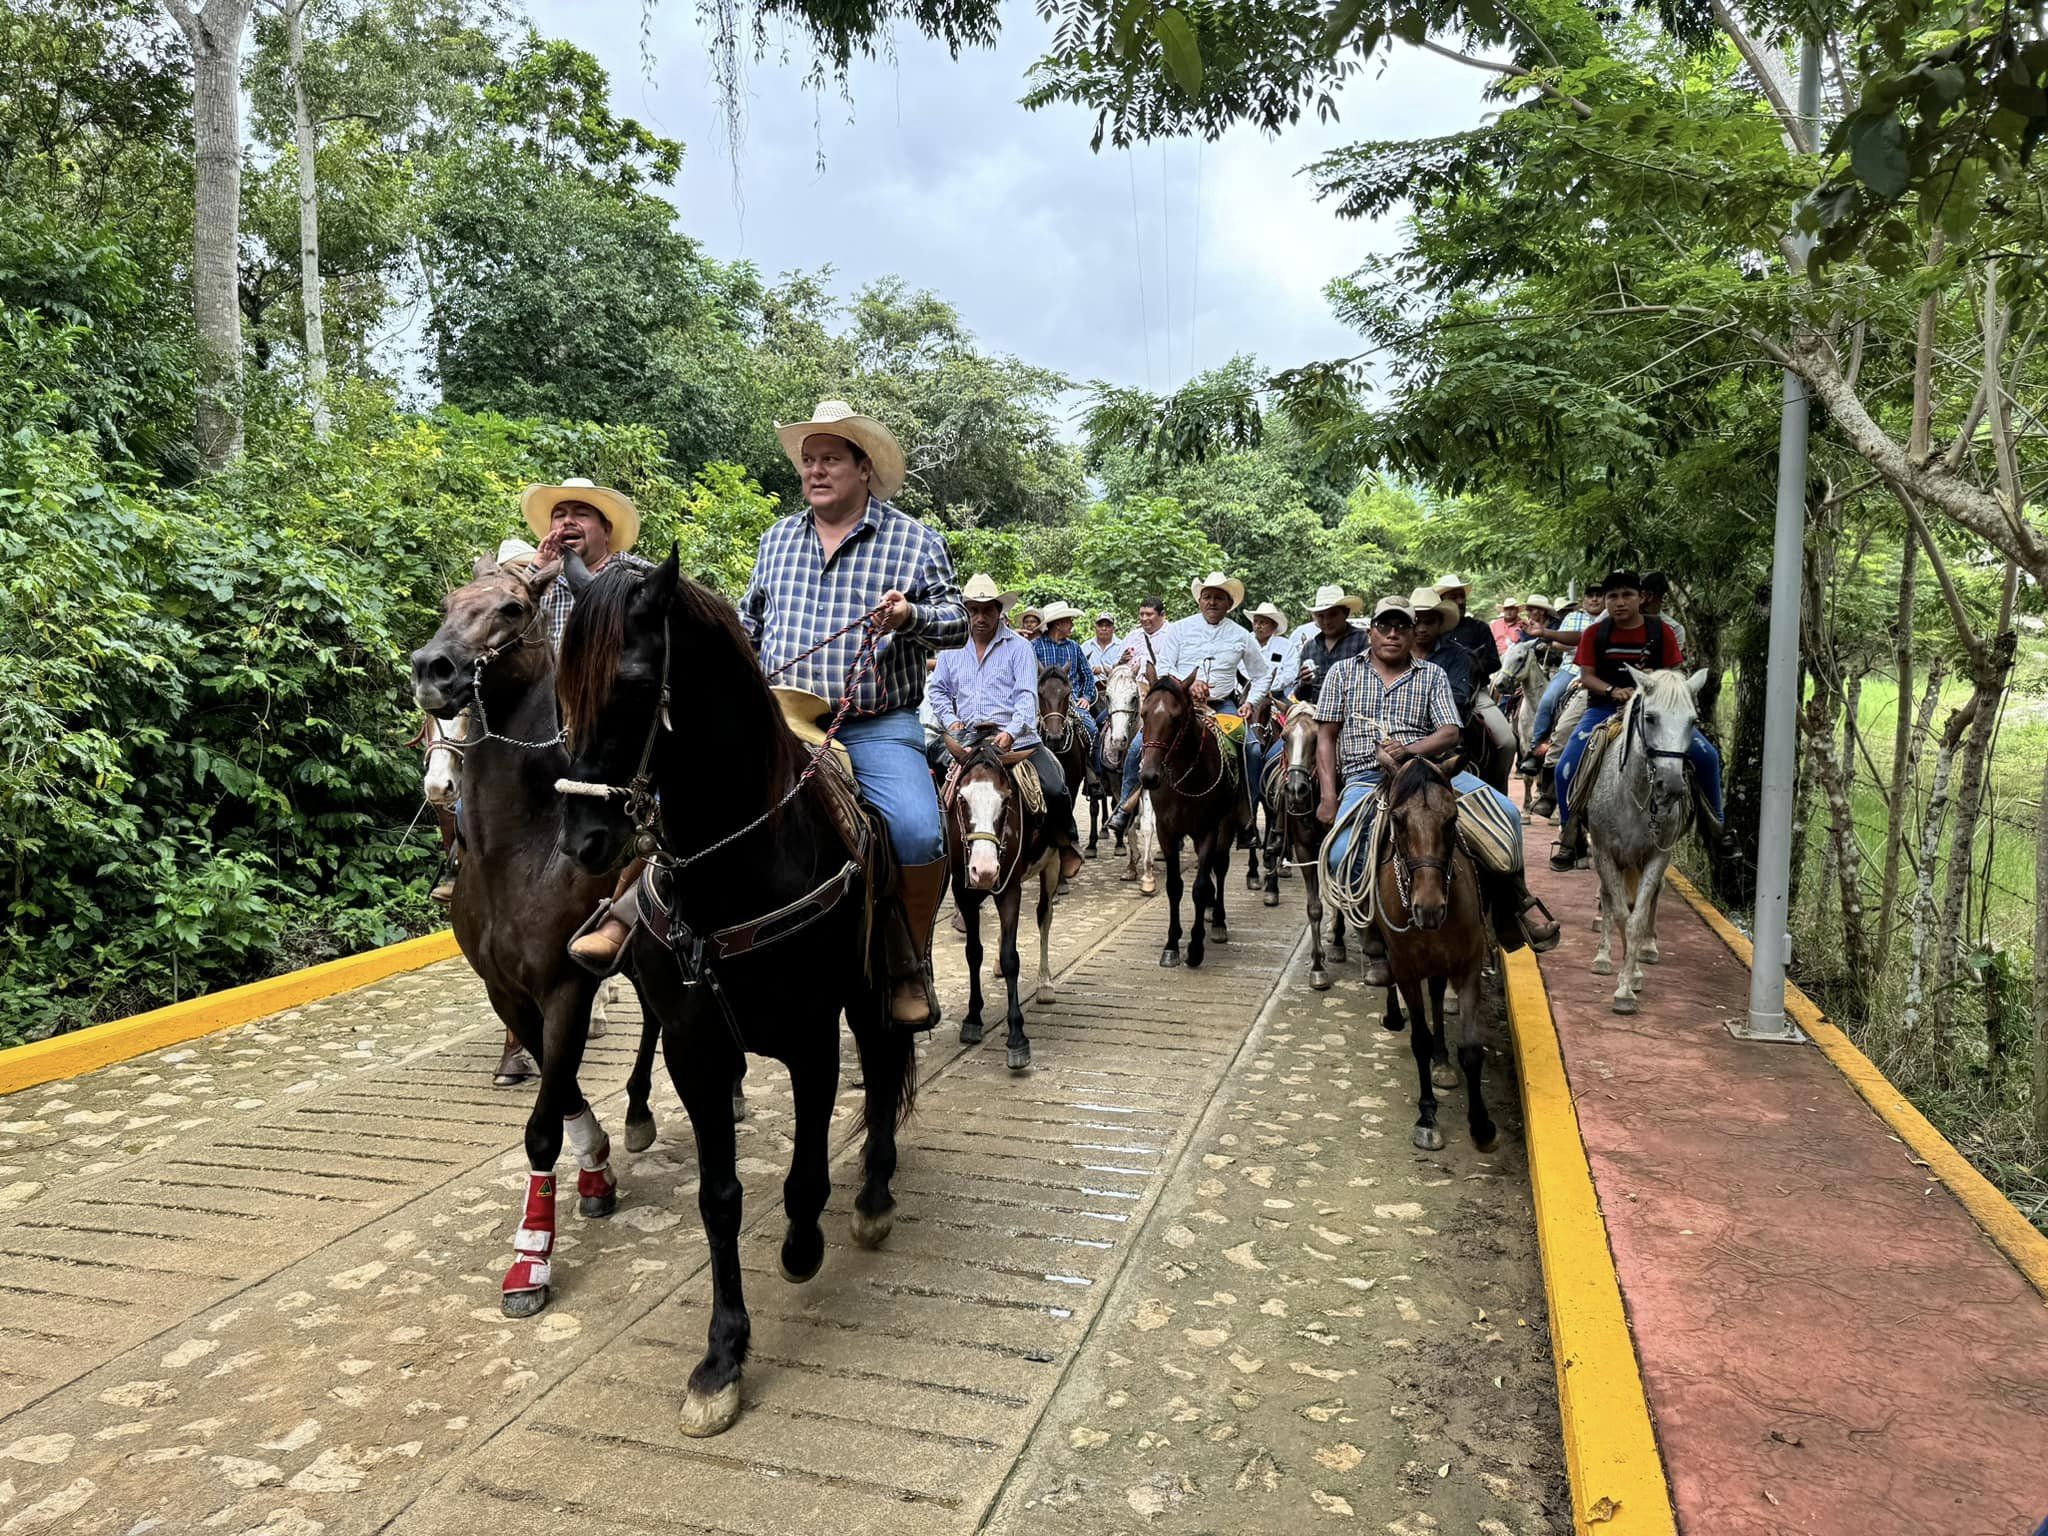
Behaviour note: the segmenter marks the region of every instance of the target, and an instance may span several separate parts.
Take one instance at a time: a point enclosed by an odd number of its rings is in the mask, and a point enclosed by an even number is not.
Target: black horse
[[[862,1247],[877,1247],[893,1227],[897,1126],[915,1097],[914,1035],[891,1024],[886,1011],[887,968],[868,922],[867,875],[835,819],[824,779],[786,725],[728,602],[681,575],[674,552],[655,572],[612,571],[593,579],[572,555],[565,575],[580,594],[563,639],[558,688],[572,753],[561,846],[589,872],[616,869],[636,839],[653,853],[657,872],[631,942],[631,959],[645,1008],[660,1024],[667,1068],[693,1125],[700,1168],[700,1209],[710,1250],[713,1296],[707,1352],[691,1374],[680,1420],[685,1435],[714,1435],[739,1415],[739,1380],[750,1337],[738,1246],[742,1204],[729,1091],[748,1050],[781,1060],[791,1073],[795,1151],[783,1189],[787,1226],[779,1260],[783,1278],[801,1284],[819,1272],[826,1248],[819,1218],[829,1194],[828,1140],[839,1079],[839,1014],[846,1013],[866,1081],[864,1181],[856,1199],[851,1236]],[[716,733],[671,729],[671,683],[687,679],[691,713],[719,723]]]

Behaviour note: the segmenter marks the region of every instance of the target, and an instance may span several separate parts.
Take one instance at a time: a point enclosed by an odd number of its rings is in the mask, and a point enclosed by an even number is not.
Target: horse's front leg
[[[977,1045],[984,1038],[983,999],[981,972],[985,952],[980,931],[981,908],[984,898],[980,893],[970,893],[957,882],[954,888],[954,900],[962,915],[966,930],[965,956],[970,978],[969,1004],[957,1034],[962,1045]]]
[[[820,1043],[810,1054],[796,1057],[788,1063],[792,1086],[793,1141],[792,1159],[784,1185],[786,1232],[778,1260],[783,1279],[800,1285],[814,1277],[824,1261],[825,1243],[819,1218],[830,1193],[829,1136],[839,1077],[836,1020],[803,1031],[803,1039]]]
[[[700,1017],[708,1005],[699,1005],[668,1024],[663,1033],[663,1050],[669,1072],[691,1122],[699,1166],[699,1206],[710,1254],[712,1305],[706,1353],[691,1373],[680,1413],[680,1431],[690,1437],[714,1436],[730,1426],[740,1414],[740,1376],[750,1341],[750,1322],[745,1308],[738,1240],[742,1214],[742,1190],[736,1167],[736,1132],[731,1112],[732,1050],[717,1022]]]
[[[651,1108],[652,1065],[660,1034],[659,1021],[638,997],[636,983],[635,996],[642,1011],[642,1023],[634,1063],[627,1081],[628,1105],[625,1127],[625,1143],[628,1150],[636,1153],[644,1151],[652,1145],[656,1137],[656,1123]]]
[[[1169,923],[1167,939],[1159,963],[1165,967],[1179,966],[1182,962],[1180,949],[1182,934],[1180,907],[1183,891],[1183,883],[1180,864],[1180,842],[1176,837],[1165,851],[1166,886],[1169,908]],[[1194,948],[1200,944],[1200,925],[1198,912],[1195,937],[1190,947]],[[1133,838],[1134,845],[1141,839]]]
[[[1325,964],[1325,951],[1322,927],[1324,911],[1321,895],[1319,861],[1312,859],[1302,864],[1311,952],[1310,984],[1313,990],[1327,991],[1333,982]]]
[[[609,1171],[609,1142],[577,1084],[594,984],[579,978],[557,986],[541,1008],[540,1082],[523,1137],[530,1172],[521,1223],[514,1237],[514,1259],[501,1284],[501,1311],[510,1318],[529,1318],[544,1309],[550,1296],[552,1253],[555,1240],[555,1167],[565,1140],[574,1145],[579,1166],[579,1211],[588,1217],[608,1216],[616,1204],[616,1186]]]
[[[1266,865],[1262,903],[1269,908],[1280,904],[1278,886],[1283,860],[1283,851],[1289,843],[1286,815],[1267,806],[1268,832],[1265,845]]]
[[[1485,1104],[1482,1084],[1484,1051],[1484,1023],[1483,1000],[1479,971],[1476,967],[1458,980],[1457,991],[1461,1004],[1460,1015],[1461,1033],[1458,1051],[1459,1068],[1465,1080],[1468,1104],[1468,1127],[1475,1151],[1490,1154],[1497,1147],[1498,1133]]]
[[[1422,983],[1417,981],[1401,981],[1398,988],[1410,1023],[1411,1048],[1418,1072],[1418,1118],[1412,1133],[1412,1144],[1420,1150],[1441,1150],[1446,1142],[1436,1123],[1437,1102],[1432,1077],[1434,1039]]]
[[[1211,908],[1209,936],[1217,944],[1229,944],[1229,937],[1225,895],[1232,839],[1227,830],[1219,828],[1213,836],[1208,861],[1211,866]]]
[[[1619,921],[1614,914],[1628,910],[1620,897],[1621,882],[1609,859],[1601,855],[1595,859],[1596,873],[1599,883],[1598,911],[1594,922],[1599,941],[1590,969],[1594,975],[1608,975],[1613,973],[1612,938]]]
[[[1611,1004],[1612,1011],[1618,1014],[1634,1014],[1638,1006],[1636,993],[1640,983],[1641,968],[1634,949],[1639,917],[1636,900],[1629,892],[1629,882],[1625,873],[1617,870],[1607,900],[1610,912],[1610,928],[1621,933],[1622,952],[1613,969],[1617,982]]]
[[[1020,875],[996,900],[1000,921],[999,967],[1006,987],[1006,1046],[1014,1051],[1016,1042],[1023,1033],[1023,1017],[1020,998],[1021,959],[1017,941],[1017,931],[1020,924],[1023,882]],[[1050,873],[1056,892],[1058,875],[1056,865]]]
[[[1458,1080],[1455,1069],[1450,1066],[1445,998],[1447,982],[1444,977],[1431,977],[1428,983],[1429,1000],[1433,1017],[1431,1069],[1432,1081],[1436,1087],[1447,1091],[1457,1086]]]
[[[1631,938],[1629,949],[1638,966],[1659,964],[1661,956],[1656,933],[1657,909],[1670,856],[1666,853],[1654,857],[1644,872],[1639,886],[1636,905],[1643,910],[1640,935]],[[1639,968],[1635,977],[1637,986],[1641,986],[1641,976]]]

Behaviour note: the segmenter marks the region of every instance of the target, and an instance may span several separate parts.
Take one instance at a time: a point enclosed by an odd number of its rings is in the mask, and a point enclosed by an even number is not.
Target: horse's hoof
[[[1637,958],[1641,964],[1650,965],[1655,965],[1661,962],[1661,954],[1653,948],[1646,947],[1638,951]]]
[[[1198,968],[1203,964],[1205,956],[1205,950],[1200,943],[1191,943],[1186,954],[1186,965],[1190,968]]]
[[[1638,1002],[1635,997],[1614,997],[1612,1004],[1612,1012],[1618,1015],[1634,1015],[1638,1010]]]
[[[1329,990],[1332,984],[1330,976],[1326,970],[1317,969],[1311,971],[1309,979],[1312,990],[1325,991]]]
[[[1084,850],[1084,856],[1088,859],[1093,860],[1098,857],[1098,853],[1096,845],[1091,842]]]
[[[617,1193],[615,1188],[597,1196],[580,1196],[578,1202],[578,1215],[587,1219],[603,1219],[612,1215],[617,1207]]]
[[[1127,868],[1118,875],[1119,881],[1128,883],[1138,879],[1136,872]]]
[[[1406,1023],[1405,1016],[1397,1016],[1391,1012],[1384,1014],[1380,1022],[1383,1029],[1389,1032],[1396,1033],[1402,1032],[1405,1028]]]
[[[1613,966],[1610,960],[1602,958],[1596,958],[1591,965],[1592,974],[1604,976],[1613,974]]]
[[[1262,899],[1263,905],[1270,908],[1280,905],[1280,897],[1277,889],[1267,889],[1264,893]]]
[[[1051,984],[1041,984],[1035,991],[1033,1001],[1039,1005],[1049,1005],[1056,1001],[1056,990]]]
[[[1460,1011],[1459,997],[1454,993],[1450,993],[1444,1000],[1444,1012],[1447,1017],[1459,1015]]]
[[[1009,1046],[1007,1050],[1007,1066],[1011,1072],[1020,1072],[1029,1068],[1032,1056],[1030,1043],[1027,1041],[1021,1044]]]
[[[1418,1149],[1428,1151],[1442,1150],[1446,1144],[1444,1136],[1439,1127],[1418,1123],[1414,1129],[1412,1136],[1413,1145]]]
[[[1230,941],[1227,925],[1211,924],[1209,936],[1211,942],[1221,945],[1227,945]]]
[[[1254,890],[1258,889],[1261,883],[1259,873],[1255,866],[1247,869],[1246,876],[1246,883],[1247,889]]]
[[[1347,962],[1348,958],[1347,950],[1345,944],[1333,942],[1328,948],[1327,955],[1330,962],[1341,965]]]
[[[625,1145],[628,1150],[636,1153],[645,1151],[654,1144],[657,1129],[655,1120],[651,1117],[644,1120],[628,1120],[625,1127]]]
[[[850,1225],[852,1238],[857,1246],[869,1250],[879,1248],[893,1230],[895,1212],[893,1203],[890,1208],[875,1215],[870,1215],[856,1207],[852,1215]]]
[[[545,1286],[539,1289],[504,1293],[501,1298],[501,1311],[505,1317],[515,1319],[525,1319],[538,1315],[547,1305],[551,1291]]]
[[[1482,1131],[1475,1128],[1472,1134],[1474,1150],[1483,1154],[1490,1154],[1498,1148],[1498,1137],[1497,1128],[1490,1124]]]
[[[959,1044],[970,1046],[979,1044],[984,1038],[985,1028],[983,1021],[978,1018],[967,1018],[962,1021],[958,1034]]]
[[[704,1394],[692,1389],[687,1391],[679,1415],[679,1428],[683,1434],[692,1438],[705,1438],[717,1435],[730,1427],[738,1418],[741,1406],[739,1381],[735,1380],[714,1393]]]
[[[1457,1071],[1447,1062],[1433,1064],[1431,1074],[1432,1083],[1440,1090],[1448,1090],[1456,1088],[1459,1082]]]
[[[792,1284],[803,1284],[814,1278],[821,1269],[826,1254],[822,1232],[814,1226],[803,1243],[799,1244],[795,1233],[787,1235],[778,1256],[778,1270],[783,1280]]]
[[[1162,951],[1159,964],[1163,967],[1179,967],[1182,963],[1182,959],[1178,951],[1169,947]]]
[[[737,1124],[747,1120],[749,1112],[747,1100],[742,1089],[736,1088],[732,1092],[731,1104],[733,1120]]]

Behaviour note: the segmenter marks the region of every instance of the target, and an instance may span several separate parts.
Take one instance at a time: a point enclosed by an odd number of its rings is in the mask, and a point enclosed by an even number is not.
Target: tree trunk
[[[2031,1082],[2032,1127],[2037,1156],[2048,1155],[2048,757],[2044,757],[2043,787],[2036,811],[2036,848],[2034,951],[2033,972],[2034,1034]]]
[[[1754,857],[1759,835],[1770,595],[1768,587],[1759,587],[1734,623],[1735,705],[1730,750],[1726,752],[1725,803],[1727,835],[1713,852],[1712,875],[1715,894],[1727,905],[1746,909],[1754,904],[1756,875]]]
[[[1866,934],[1860,877],[1860,862],[1849,791],[1851,770],[1837,761],[1832,735],[1833,717],[1824,700],[1824,691],[1818,691],[1803,711],[1807,737],[1807,758],[1827,809],[1830,839],[1828,865],[1838,885],[1842,920],[1842,948],[1843,980],[1855,1015],[1860,1016],[1871,978],[1866,949]]]
[[[301,290],[306,358],[306,383],[310,399],[311,425],[316,439],[327,440],[331,423],[326,392],[328,365],[324,338],[324,316],[320,271],[320,248],[315,130],[305,80],[303,20],[308,0],[286,0],[285,15],[293,86],[301,249]]]
[[[1975,694],[1951,715],[1937,753],[1930,795],[1921,831],[1915,894],[1911,912],[1909,969],[1902,1015],[1903,1028],[1909,1040],[1918,1035],[1925,1000],[1928,948],[1932,913],[1934,872],[1948,800],[1950,779],[1958,746],[1975,719],[1980,701]]]
[[[2006,679],[2014,656],[2016,637],[2009,628],[1995,636],[1973,679],[1978,707],[1964,751],[1956,797],[1956,817],[1950,840],[1946,884],[1933,960],[1932,979],[1935,996],[1944,997],[1954,975],[1962,939],[1962,915],[1973,872],[1972,851],[1981,809],[1991,739],[1999,717]],[[1937,1004],[1936,1019],[1944,1017],[1945,1008]]]
[[[1875,955],[1879,965],[1888,963],[1895,925],[1901,853],[1904,841],[1902,814],[1910,784],[1909,760],[1913,743],[1913,719],[1909,706],[1912,697],[1913,625],[1917,591],[1918,546],[1910,528],[1903,542],[1893,639],[1897,692],[1891,780],[1886,799],[1886,842],[1881,882]]]
[[[193,300],[198,345],[195,429],[200,466],[210,473],[232,462],[242,452],[241,329],[238,287],[241,144],[239,120],[241,46],[253,0],[208,0],[195,11],[186,0],[163,0],[184,35],[194,60],[193,113],[195,178]]]

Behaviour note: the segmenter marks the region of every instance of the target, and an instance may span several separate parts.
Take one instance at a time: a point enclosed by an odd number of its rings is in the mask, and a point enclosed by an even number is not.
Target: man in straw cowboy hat
[[[1190,582],[1198,611],[1166,626],[1152,642],[1158,674],[1169,673],[1189,683],[1194,702],[1220,714],[1244,715],[1252,702],[1264,696],[1270,665],[1255,635],[1228,617],[1244,600],[1244,583],[1217,570]],[[1264,752],[1255,732],[1246,730],[1244,741],[1244,785],[1249,810],[1256,811],[1257,782]],[[1251,822],[1240,834],[1240,846],[1250,846]]]
[[[1469,586],[1461,576],[1446,573],[1433,585],[1439,596],[1455,604],[1459,617],[1447,630],[1448,638],[1468,651],[1472,655],[1474,687],[1482,685],[1499,670],[1500,659],[1491,628],[1487,624],[1468,612]]]
[[[1076,718],[1086,740],[1088,756],[1092,759],[1096,734],[1094,712],[1098,684],[1083,647],[1072,638],[1073,625],[1083,613],[1061,600],[1055,600],[1042,610],[1043,629],[1030,642],[1040,667],[1058,670],[1068,678],[1071,699],[1078,708]]]
[[[1366,652],[1369,631],[1350,622],[1363,610],[1363,598],[1345,593],[1339,585],[1328,584],[1318,587],[1311,605],[1311,622],[1307,634],[1297,632],[1293,673],[1276,684],[1276,692],[1306,701],[1314,701],[1319,684],[1339,662]]]
[[[930,687],[931,707],[949,737],[965,742],[979,726],[994,726],[996,750],[1032,749],[1031,761],[1044,791],[1048,827],[1060,851],[1063,876],[1071,879],[1082,867],[1071,787],[1066,784],[1061,765],[1039,735],[1037,684],[1040,664],[1032,644],[1005,622],[1005,613],[1018,594],[1000,591],[987,573],[975,573],[962,591],[969,622],[968,645],[941,653]],[[933,767],[943,770],[951,759],[942,742],[929,752]]]
[[[1268,664],[1266,697],[1276,700],[1284,696],[1284,683],[1294,675],[1296,647],[1287,633],[1288,623],[1287,614],[1268,600],[1249,614],[1254,636],[1265,656]]]
[[[530,484],[521,494],[521,513],[540,543],[535,560],[542,566],[557,561],[573,549],[593,575],[612,561],[643,570],[652,568],[650,562],[630,553],[639,537],[641,517],[630,496],[580,477],[570,477],[558,484]],[[548,588],[541,605],[547,621],[550,640],[557,650],[576,596],[567,581],[556,581]]]
[[[765,669],[781,684],[808,691],[836,704],[852,686],[851,710],[839,733],[864,796],[883,815],[900,869],[899,900],[883,933],[891,985],[890,1016],[904,1026],[922,1030],[937,1023],[938,1004],[929,969],[933,922],[948,880],[943,829],[917,714],[929,653],[957,647],[967,638],[968,618],[943,538],[889,503],[906,476],[903,452],[889,428],[840,401],[827,400],[805,421],[778,426],[778,438],[800,475],[805,509],[772,524],[762,539],[752,580],[739,605],[740,620]],[[863,647],[862,618],[872,612],[882,633],[872,669],[855,683],[850,676]]]

